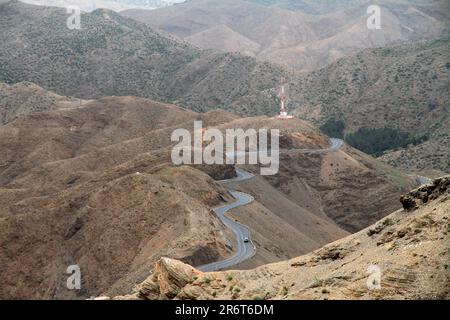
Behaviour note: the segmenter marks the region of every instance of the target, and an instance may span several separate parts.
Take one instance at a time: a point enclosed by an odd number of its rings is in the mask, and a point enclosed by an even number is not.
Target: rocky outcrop
[[[425,185],[408,193],[408,194],[402,196],[400,199],[404,209],[409,211],[417,209],[421,205],[433,200],[446,193],[450,193],[450,175],[449,175],[434,180],[431,184]]]
[[[161,258],[155,265],[153,273],[143,282],[139,285],[135,287],[134,292],[130,295],[114,297],[117,300],[128,300],[132,299],[153,300],[162,299],[160,300],[173,299],[181,296],[182,290],[186,285],[194,281],[202,272],[180,261],[167,258]],[[188,297],[191,299],[196,298],[193,296]]]
[[[156,263],[155,273],[157,282],[159,285],[159,289],[161,297],[173,298],[177,296],[179,292],[185,285],[189,283],[193,276],[196,272],[195,269],[188,265],[175,260],[170,259],[166,258],[162,258],[161,260]]]

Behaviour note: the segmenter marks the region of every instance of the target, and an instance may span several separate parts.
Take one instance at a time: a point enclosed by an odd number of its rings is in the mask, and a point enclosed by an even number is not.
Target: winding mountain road
[[[335,138],[331,138],[330,141],[330,145],[328,148],[320,149],[296,149],[284,150],[280,150],[280,153],[289,153],[300,152],[304,153],[317,154],[326,152],[339,150],[344,144],[344,141],[340,139]]]
[[[330,145],[328,148],[320,149],[280,149],[280,153],[286,154],[291,153],[298,152],[314,154],[322,153],[337,150],[343,146],[344,142],[343,140],[335,138],[330,138]],[[253,155],[261,153],[264,156],[268,156],[266,151],[257,152],[259,151],[244,152],[238,151],[240,152],[228,153],[226,155],[227,158],[236,159],[243,159],[245,160],[248,155]]]
[[[242,262],[254,256],[256,252],[256,248],[251,240],[251,235],[250,231],[247,227],[232,219],[226,216],[227,211],[252,203],[254,200],[253,196],[240,192],[234,191],[230,191],[230,194],[234,197],[236,201],[225,206],[214,209],[214,211],[222,222],[235,234],[238,246],[235,254],[229,258],[219,261],[197,267],[200,270],[204,272],[210,272],[229,268]],[[330,141],[330,147],[326,149],[296,149],[291,151],[299,151],[309,153],[318,153],[338,150],[343,146],[344,141],[332,138]],[[237,177],[231,179],[218,181],[219,183],[236,182],[240,182],[252,179],[254,175],[236,167],[236,171]],[[248,242],[244,241],[247,237]]]
[[[235,208],[249,204],[254,201],[253,197],[244,193],[234,191],[230,191],[231,195],[237,200],[233,203],[219,208],[214,209],[214,211],[223,223],[231,230],[232,230],[236,237],[238,246],[236,253],[231,257],[227,259],[198,267],[198,269],[204,272],[208,272],[231,267],[254,256],[256,252],[256,248],[250,240],[251,238],[250,230],[241,224],[227,217],[225,213]],[[248,242],[243,241],[245,238],[249,238]]]
[[[214,211],[222,222],[235,234],[238,246],[235,254],[229,258],[201,266],[196,268],[204,272],[210,272],[229,268],[253,257],[256,253],[256,248],[251,240],[251,235],[250,231],[247,227],[232,219],[226,216],[227,211],[252,203],[254,199],[252,196],[241,192],[233,191],[229,191],[236,201],[225,206],[214,209]],[[340,139],[331,138],[329,148],[319,149],[302,149],[280,150],[280,153],[301,152],[306,153],[315,154],[339,150],[344,145],[344,141]],[[232,179],[217,181],[220,183],[237,182],[241,182],[252,179],[254,175],[236,167],[236,171],[237,177]],[[418,181],[423,185],[430,183],[432,180],[423,176],[418,176]],[[231,155],[227,154],[227,157],[231,157],[235,156],[239,157],[246,156],[249,152],[244,153],[238,153]],[[248,237],[248,242],[244,241]]]

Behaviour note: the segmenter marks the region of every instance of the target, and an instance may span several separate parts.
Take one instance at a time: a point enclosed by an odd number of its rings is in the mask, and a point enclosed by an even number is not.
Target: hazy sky
[[[176,3],[184,2],[186,0],[20,0],[23,2],[29,3],[31,4],[49,6],[66,7],[75,5],[79,6],[82,11],[91,11],[100,8],[105,8],[117,11],[133,8],[148,8],[146,9],[156,8]]]

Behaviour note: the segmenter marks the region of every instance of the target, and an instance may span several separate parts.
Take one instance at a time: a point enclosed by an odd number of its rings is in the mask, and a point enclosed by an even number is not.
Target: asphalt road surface
[[[330,138],[330,145],[328,148],[320,149],[280,149],[280,153],[285,153],[283,154],[290,153],[298,152],[307,153],[321,153],[338,150],[343,146],[344,142],[343,140],[335,138]],[[239,152],[235,151],[235,152],[226,154],[226,157],[232,159],[241,159],[245,160],[248,155],[259,155],[259,152],[255,151]],[[261,151],[261,156],[267,156],[267,151]]]
[[[293,153],[298,152],[315,154],[322,153],[339,150],[344,144],[344,141],[340,139],[335,138],[331,138],[330,141],[330,145],[328,148],[322,149],[298,149],[280,150],[280,153]]]
[[[237,200],[233,203],[219,208],[213,209],[222,222],[231,230],[232,230],[236,237],[238,245],[237,250],[233,256],[227,259],[198,267],[198,269],[205,272],[209,272],[223,269],[231,267],[254,256],[256,249],[254,245],[251,241],[251,235],[249,229],[225,215],[228,211],[238,207],[246,205],[254,201],[253,197],[247,194],[234,191],[230,191],[231,195]],[[249,238],[248,242],[243,241],[245,238]]]

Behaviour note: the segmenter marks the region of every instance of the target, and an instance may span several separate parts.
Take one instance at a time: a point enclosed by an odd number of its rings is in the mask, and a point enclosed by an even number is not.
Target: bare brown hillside
[[[223,129],[230,128],[282,128],[281,144],[280,167],[279,173],[273,176],[259,177],[234,186],[239,190],[255,195],[257,201],[273,210],[286,205],[284,209],[277,211],[285,213],[285,219],[292,212],[298,216],[298,222],[304,227],[308,225],[302,215],[298,215],[298,210],[306,210],[308,214],[312,213],[319,218],[330,219],[349,232],[354,232],[366,227],[399,208],[398,197],[401,193],[411,189],[417,185],[416,177],[397,170],[347,145],[337,150],[331,150],[327,152],[314,152],[315,149],[327,149],[329,145],[329,139],[309,123],[299,119],[293,119],[289,121],[280,121],[273,118],[263,116],[239,119],[225,123],[217,128]],[[259,169],[248,165],[246,169],[258,175]],[[363,195],[358,190],[367,190]],[[311,149],[311,152],[305,152],[304,149]],[[291,220],[290,224],[297,224]],[[330,229],[329,234],[334,234]]]
[[[203,120],[205,126],[217,126],[224,122],[235,121],[235,116],[219,111],[200,114],[173,106],[133,97],[111,97],[89,102],[80,107],[43,112],[25,113],[0,127],[2,158],[0,174],[0,244],[3,249],[0,258],[3,268],[0,276],[3,284],[0,295],[6,298],[82,298],[97,294],[109,288],[122,292],[141,281],[156,260],[167,255],[197,265],[219,260],[231,254],[234,248],[235,239],[210,209],[231,200],[226,190],[212,180],[230,178],[234,173],[231,167],[173,167],[170,158],[170,135],[175,128],[184,127],[192,131],[193,120]],[[77,263],[83,271],[83,290],[76,295],[65,289],[65,267]],[[312,127],[299,123],[312,133]],[[315,247],[307,246],[302,250],[309,251]],[[95,276],[99,272],[104,273],[100,279]],[[335,240],[339,235],[329,236]]]
[[[114,297],[117,299],[292,299],[448,299],[450,293],[448,287],[449,268],[448,233],[450,206],[450,176],[435,180],[431,185],[417,189],[401,199],[406,208],[395,212],[367,229],[326,246],[307,255],[279,263],[265,265],[252,270],[203,273],[181,262],[165,258],[158,261],[152,274],[129,295]]]
[[[41,112],[49,111],[59,109],[79,107],[87,102],[83,100],[70,97],[61,96],[46,90],[32,83],[23,82],[12,85],[0,82],[0,124],[4,124],[12,120],[21,114]]]
[[[355,149],[346,145],[339,150],[333,152],[314,154],[293,153],[281,156],[282,166],[279,174],[266,179],[274,186],[287,194],[299,204],[306,197],[301,189],[313,190],[320,198],[321,206],[317,209],[309,209],[315,212],[323,212],[344,229],[350,232],[356,232],[377,221],[391,212],[399,208],[397,200],[399,194],[417,186],[416,177],[402,173],[383,163]],[[366,190],[362,194],[360,190]]]
[[[273,176],[261,177],[257,168],[248,165],[245,169],[255,173],[256,177],[244,182],[225,184],[228,189],[237,190],[250,194],[255,198],[255,202],[242,208],[232,211],[230,215],[251,228],[257,250],[256,255],[251,259],[243,263],[239,267],[248,268],[273,261],[277,261],[308,252],[313,248],[318,248],[329,242],[366,227],[401,207],[397,197],[417,185],[416,177],[402,173],[383,163],[348,146],[344,146],[341,150],[322,152],[313,151],[329,148],[329,140],[315,128],[301,120],[281,121],[266,117],[238,119],[222,124],[218,129],[235,128],[282,128],[281,148],[286,151],[281,154],[279,173]],[[312,149],[312,152],[304,152],[303,149]],[[359,190],[366,190],[363,194]]]
[[[111,287],[124,289],[145,274],[155,260],[164,255],[176,256],[193,264],[201,264],[216,260],[231,253],[234,245],[234,239],[210,209],[231,198],[208,174],[191,167],[172,167],[168,150],[163,150],[170,142],[170,134],[165,140],[162,132],[172,132],[169,128],[197,118],[195,113],[171,106],[129,97],[108,98],[92,102],[81,108],[24,115],[0,128],[2,157],[0,192],[0,244],[2,248],[0,259],[2,265],[0,297],[9,298],[75,298],[74,294],[65,289],[65,267],[76,263],[84,270],[83,291],[78,292],[79,297],[86,297]],[[94,276],[100,272],[104,273],[100,279]]]
[[[222,259],[234,252],[235,238],[211,210],[232,200],[227,191],[235,187],[218,184],[214,181],[234,177],[233,166],[189,166],[175,167],[170,160],[171,134],[175,128],[185,128],[192,131],[194,120],[203,120],[204,127],[231,128],[278,128],[283,132],[282,147],[289,149],[322,149],[328,147],[328,138],[311,125],[298,119],[286,122],[267,117],[241,118],[219,110],[201,114],[174,106],[134,97],[108,97],[87,102],[80,107],[22,114],[0,127],[0,147],[2,154],[0,165],[0,261],[2,265],[0,296],[11,298],[85,298],[109,290],[118,294],[129,291],[133,285],[142,281],[155,262],[164,255],[195,265],[200,265]],[[340,202],[339,211],[357,216],[361,223],[373,219],[365,214],[377,204],[380,214],[395,204],[394,197],[387,197],[384,202],[369,197],[357,205],[348,195],[377,186],[399,196],[404,183],[414,183],[412,179],[389,167],[401,181],[388,181],[383,172],[370,168],[345,171],[349,178],[365,181],[330,202],[322,188],[337,188],[334,180],[327,179],[318,185],[314,177],[323,171],[328,175],[340,175],[339,166],[328,166],[329,161],[337,161],[339,153],[326,155],[330,160],[322,162],[306,155],[296,157],[295,152],[283,159],[283,166],[294,168],[286,181],[285,169],[271,180],[259,178],[237,187],[257,197],[255,203],[231,214],[250,227],[255,239],[258,255],[238,268],[247,268],[294,257],[318,248],[348,234],[337,224],[343,224],[334,213],[334,205]],[[78,263],[83,271],[83,290],[75,294],[65,289],[65,267]],[[359,158],[351,161],[360,167]],[[381,164],[369,157],[374,163]]]

